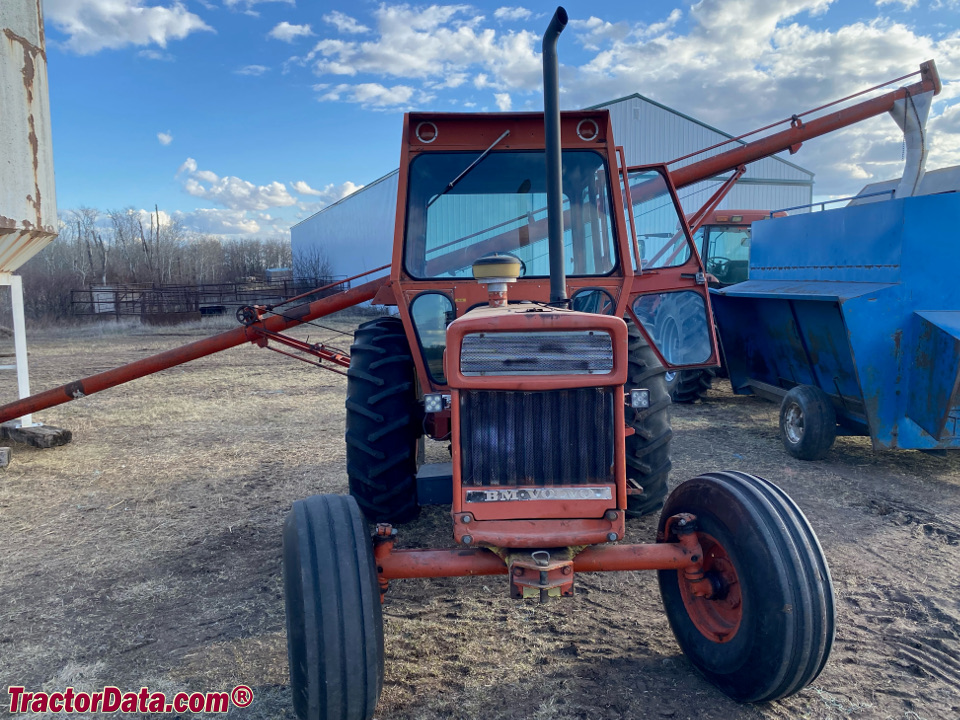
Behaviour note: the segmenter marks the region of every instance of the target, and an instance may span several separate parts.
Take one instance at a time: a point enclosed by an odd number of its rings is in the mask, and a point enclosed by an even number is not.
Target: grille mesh
[[[611,335],[605,332],[589,331],[552,331],[548,332],[493,332],[468,334],[462,340],[460,366],[461,373],[466,376],[490,375],[601,374],[610,373],[613,368],[613,351]]]
[[[613,421],[613,389],[604,387],[532,392],[496,391],[460,391],[461,480],[463,486],[538,486],[613,483],[614,442]]]

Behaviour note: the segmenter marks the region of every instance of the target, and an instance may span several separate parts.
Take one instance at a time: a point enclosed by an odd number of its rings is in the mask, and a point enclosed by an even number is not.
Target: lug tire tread
[[[664,375],[665,370],[641,333],[632,322],[628,322],[628,348],[629,352],[628,379],[624,390],[647,388],[650,393],[650,407],[642,410],[625,409],[625,422],[636,431],[625,439],[626,471],[629,485],[634,483],[643,487],[643,494],[627,496],[627,516],[637,517],[654,512],[662,506],[667,494],[667,481],[671,467],[670,446],[672,438],[669,409],[671,402]]]
[[[351,492],[369,522],[403,523],[415,519],[419,513],[416,491],[417,456],[415,443],[422,432],[423,413],[417,398],[415,365],[400,319],[393,317],[381,317],[357,327],[351,351],[351,363],[348,372],[346,411],[347,470]]]

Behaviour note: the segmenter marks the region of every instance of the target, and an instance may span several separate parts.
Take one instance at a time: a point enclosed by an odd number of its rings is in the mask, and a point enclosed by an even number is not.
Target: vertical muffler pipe
[[[550,265],[550,303],[567,303],[563,240],[563,215],[559,91],[559,67],[557,51],[557,40],[569,20],[564,7],[558,7],[542,39],[544,111],[546,163],[549,261]]]

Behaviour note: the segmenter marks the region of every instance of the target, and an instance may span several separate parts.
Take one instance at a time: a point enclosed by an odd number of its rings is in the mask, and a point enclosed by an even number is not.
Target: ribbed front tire
[[[300,720],[371,720],[383,685],[383,628],[379,587],[368,527],[353,497],[338,495],[319,495],[295,502],[285,521],[283,540],[283,566],[289,667],[294,707]]]
[[[691,513],[697,517],[696,530],[704,556],[704,570],[715,591],[710,599],[696,597],[681,571],[659,570],[659,584],[667,616],[681,649],[700,672],[726,694],[739,701],[754,703],[770,701],[794,694],[812,682],[821,672],[831,651],[835,629],[835,599],[829,570],[817,537],[801,511],[785,493],[767,480],[740,472],[709,473],[679,485],[668,498],[661,515],[658,540],[671,541],[676,538],[664,536],[667,520],[677,513]]]

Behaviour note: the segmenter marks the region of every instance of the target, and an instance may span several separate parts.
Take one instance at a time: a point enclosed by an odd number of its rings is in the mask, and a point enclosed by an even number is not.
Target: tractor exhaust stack
[[[563,215],[559,94],[559,67],[557,51],[557,40],[569,20],[564,7],[558,7],[542,39],[545,137],[546,161],[549,260],[550,264],[550,303],[567,303],[567,299],[563,243]]]

